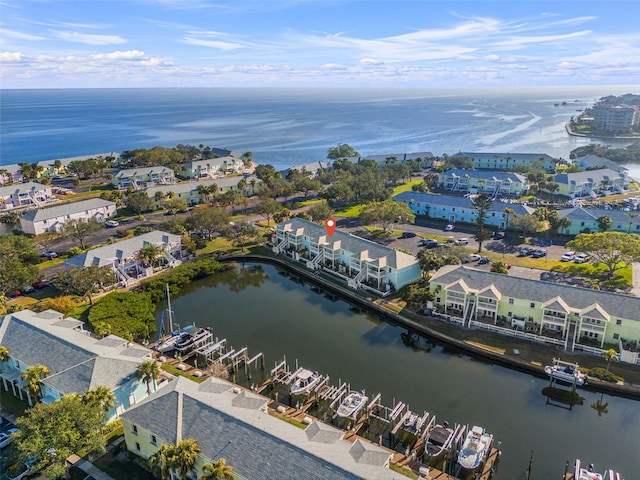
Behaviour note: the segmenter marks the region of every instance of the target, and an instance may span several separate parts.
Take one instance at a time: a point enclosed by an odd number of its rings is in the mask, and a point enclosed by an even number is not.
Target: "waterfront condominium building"
[[[342,279],[352,288],[363,288],[384,295],[421,279],[420,265],[416,257],[336,229],[331,237],[328,233],[324,226],[299,218],[293,218],[276,226],[276,236],[272,239],[273,251],[304,263],[310,269],[321,269]]]
[[[559,346],[567,350],[580,350],[600,354],[603,349],[614,348],[620,353],[620,360],[640,365],[640,298],[610,292],[600,291],[482,271],[457,265],[442,267],[431,279],[430,289],[435,295],[432,314],[438,318],[457,323],[464,327],[479,328]]]
[[[589,110],[593,117],[593,125],[602,130],[613,133],[629,133],[640,124],[640,106],[616,105],[612,105],[600,104],[593,107]]]

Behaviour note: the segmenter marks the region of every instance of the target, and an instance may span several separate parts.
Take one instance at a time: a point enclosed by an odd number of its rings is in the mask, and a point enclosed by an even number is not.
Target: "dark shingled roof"
[[[178,418],[178,396],[183,394],[182,429],[182,438],[195,438],[201,448],[202,455],[213,461],[224,457],[238,474],[252,480],[308,480],[345,479],[350,480],[360,478],[273,436],[269,433],[241,421],[185,394],[180,393],[167,386],[162,389],[150,399],[121,415],[131,422],[155,434],[164,441],[175,443]]]
[[[447,266],[440,269],[432,278],[432,282],[448,285],[463,280],[467,286],[475,290],[480,290],[493,284],[500,292],[504,296],[522,299],[528,299],[534,302],[545,302],[559,297],[571,308],[575,310],[582,310],[597,303],[610,315],[625,319],[640,321],[640,298],[614,293],[581,288],[555,283],[516,277],[478,270],[461,266]]]

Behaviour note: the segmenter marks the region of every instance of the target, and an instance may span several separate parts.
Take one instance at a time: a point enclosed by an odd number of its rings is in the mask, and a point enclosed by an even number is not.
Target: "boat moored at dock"
[[[610,469],[606,470],[603,474],[596,472],[593,464],[590,464],[586,467],[582,466],[580,459],[576,459],[573,480],[623,480],[620,474]]]
[[[449,427],[447,422],[443,422],[445,423],[436,425],[428,434],[425,443],[425,457],[435,459],[441,455],[447,448],[449,448],[453,439],[454,431],[453,429]]]
[[[581,386],[585,384],[587,380],[587,376],[586,373],[580,371],[577,364],[570,363],[555,359],[553,365],[544,366],[545,373],[553,379]]]
[[[192,329],[188,332],[188,336],[183,339],[175,344],[175,349],[178,353],[183,354],[188,353],[195,348],[212,335],[210,327],[206,327],[204,328]]]
[[[365,405],[368,399],[363,392],[351,391],[349,393],[341,403],[336,412],[338,416],[347,418],[354,417]]]
[[[470,471],[474,471],[481,466],[490,451],[493,438],[491,434],[486,433],[484,428],[479,426],[473,426],[465,438],[462,448],[458,455],[458,464],[464,469]]]
[[[291,395],[302,395],[310,393],[320,382],[322,378],[317,371],[312,371],[301,367],[295,374],[291,387]]]

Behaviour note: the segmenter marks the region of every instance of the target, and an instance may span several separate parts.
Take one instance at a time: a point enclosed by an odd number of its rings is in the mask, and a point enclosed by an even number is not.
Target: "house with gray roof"
[[[150,232],[89,250],[65,260],[64,264],[65,268],[81,268],[91,266],[107,266],[113,269],[114,277],[124,285],[130,285],[142,279],[153,275],[155,268],[163,267],[170,268],[180,265],[182,261],[182,240],[180,235],[155,230]],[[139,252],[147,245],[159,246],[160,254],[153,266],[138,258]]]
[[[252,196],[259,192],[263,181],[252,175],[250,176],[234,176],[222,177],[212,180],[206,180],[183,182],[170,185],[164,185],[151,187],[146,189],[147,195],[155,202],[154,208],[163,208],[166,200],[169,196],[180,199],[188,206],[193,206],[198,205],[214,197],[205,191],[204,187],[208,188],[215,184],[217,188],[216,194],[222,194],[228,191],[237,191],[241,188],[240,182],[244,180],[245,185],[241,192],[247,197]]]
[[[196,439],[201,450],[193,472],[196,476],[201,474],[204,463],[213,464],[223,457],[231,465],[235,478],[257,480],[312,480],[399,479],[404,477],[388,468],[393,452],[362,439],[351,442],[344,439],[345,432],[310,418],[310,425],[305,429],[298,428],[268,413],[270,399],[245,390],[222,379],[210,378],[200,384],[179,376],[160,390],[122,415],[125,439],[128,450],[145,459],[157,452],[162,444],[179,442],[187,438]]]
[[[202,159],[198,158],[184,164],[180,173],[184,178],[193,179],[215,178],[226,175],[230,173],[242,173],[245,169],[244,163],[240,155],[231,151],[228,155],[212,158]]]
[[[137,368],[140,363],[151,360],[151,351],[143,346],[135,344],[114,335],[99,339],[84,330],[82,321],[67,317],[57,311],[49,310],[37,313],[27,309],[0,317],[0,345],[7,347],[10,353],[9,361],[0,363],[0,374],[5,391],[11,390],[15,396],[26,397],[32,402],[21,373],[31,366],[44,364],[51,373],[42,380],[41,393],[43,403],[51,403],[65,395],[73,393],[82,394],[98,386],[108,387],[116,397],[115,406],[110,413],[110,417],[114,417],[141,400],[147,395],[146,384],[137,380]]]
[[[636,211],[630,211],[575,207],[576,208],[563,209],[558,211],[560,218],[568,218],[571,222],[569,226],[562,229],[559,233],[570,235],[577,235],[581,233],[592,233],[600,231],[598,220],[600,217],[607,216],[611,218],[611,225],[607,231],[611,231],[640,234],[640,212]]]
[[[492,197],[503,196],[519,196],[524,194],[528,191],[529,185],[526,177],[517,173],[494,171],[480,170],[452,169],[445,172],[440,173],[436,183],[436,187],[443,190],[455,192],[467,192],[475,194],[485,193]]]
[[[139,190],[156,185],[170,185],[176,182],[175,174],[173,169],[161,165],[159,166],[134,168],[121,170],[114,174],[112,178],[112,184],[117,188],[131,188],[134,190]]]
[[[474,168],[484,170],[510,171],[517,166],[524,166],[538,169],[542,169],[550,173],[554,173],[556,168],[557,160],[547,154],[541,153],[520,153],[486,152],[479,153],[477,152],[460,152],[450,156],[457,157],[469,157],[473,162]]]
[[[513,336],[518,330],[523,338],[551,344],[569,350],[581,350],[599,354],[606,345],[615,345],[623,361],[640,365],[640,298],[616,293],[575,287],[563,284],[522,278],[479,270],[459,265],[450,265],[441,268],[430,280],[430,290],[436,295],[433,304],[435,316],[471,328],[480,328]]]
[[[0,212],[20,208],[39,207],[59,201],[54,194],[51,186],[42,184],[35,182],[28,182],[26,183],[19,183],[0,186]]]
[[[276,225],[276,236],[272,238],[273,252],[283,254],[303,263],[310,269],[322,269],[342,279],[352,288],[363,288],[378,294],[385,295],[396,289],[417,281],[421,278],[420,266],[416,257],[336,229],[331,237],[328,233],[324,226],[299,218],[293,218]]]
[[[107,219],[116,215],[118,211],[114,202],[98,198],[92,198],[90,199],[67,203],[47,208],[41,208],[24,213],[20,218],[20,225],[23,232],[28,234],[37,235],[47,232],[59,232],[63,230],[67,222],[71,220],[77,220],[86,221],[93,219],[103,224]]]
[[[574,160],[574,163],[581,167],[581,168],[593,170],[594,169],[603,169],[605,168],[619,172],[624,171],[628,171],[627,167],[622,166],[611,160],[606,158],[591,154],[585,156],[579,157]]]
[[[617,171],[607,168],[592,170],[587,171],[559,174],[554,177],[554,182],[558,184],[559,188],[554,194],[562,195],[570,198],[591,197],[595,198],[600,195],[605,195],[628,192],[630,188],[630,180],[626,170]]]
[[[404,192],[393,197],[395,201],[405,203],[415,215],[441,220],[448,223],[463,223],[474,224],[477,220],[477,211],[474,206],[472,199],[464,196],[454,195],[445,195],[417,192]],[[534,209],[517,202],[513,203],[495,200],[485,219],[485,224],[493,226],[501,230],[506,229],[509,220],[516,215],[532,214]],[[506,213],[505,209],[510,209],[514,213]]]

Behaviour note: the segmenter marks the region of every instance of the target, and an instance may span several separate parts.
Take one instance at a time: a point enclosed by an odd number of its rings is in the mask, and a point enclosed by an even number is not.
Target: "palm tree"
[[[149,264],[153,267],[157,259],[161,257],[163,253],[162,247],[152,244],[145,244],[139,251],[137,256],[139,260],[150,263]]]
[[[560,233],[570,226],[571,226],[571,220],[567,217],[562,217],[558,219],[557,225],[558,233]]]
[[[203,465],[203,474],[198,477],[198,480],[234,480],[233,467],[225,463],[227,461],[223,458],[217,461],[213,464],[208,463]]]
[[[25,371],[21,372],[21,378],[27,382],[28,393],[37,399],[41,391],[41,387],[42,379],[50,374],[50,370],[46,366],[42,365],[35,365],[27,368]],[[31,405],[31,398],[29,398],[29,402]]]
[[[163,479],[171,477],[170,463],[167,454],[171,449],[176,447],[172,444],[162,444],[158,451],[149,457],[148,464],[152,473],[155,477],[159,477]]]
[[[617,351],[613,348],[606,350],[602,351],[602,354],[607,357],[607,365],[606,370],[608,373],[610,365],[610,364],[612,360],[617,361],[619,360],[619,356]]]
[[[5,362],[9,360],[10,356],[10,351],[8,347],[4,346],[0,346],[0,362]]]
[[[636,217],[640,216],[640,213],[632,212],[630,213],[626,213],[624,214],[630,218],[629,223],[628,233],[630,233],[633,222]]]
[[[86,392],[83,397],[83,401],[86,403],[93,404],[100,407],[106,416],[108,414],[109,410],[115,407],[115,398],[116,398],[111,389],[105,386],[100,385]]]
[[[508,207],[503,210],[503,211],[506,216],[506,220],[505,231],[508,227],[509,223],[509,216],[515,214],[515,211],[511,208]]]
[[[194,439],[188,438],[176,443],[173,454],[170,458],[170,466],[171,468],[179,479],[186,480],[193,469],[199,456],[201,449],[196,440]]]
[[[157,363],[153,360],[149,360],[142,363],[138,366],[137,371],[137,376],[138,380],[142,380],[146,383],[147,387],[147,392],[149,396],[151,393],[151,383],[153,382],[155,387],[155,382],[160,379],[161,374]]]

